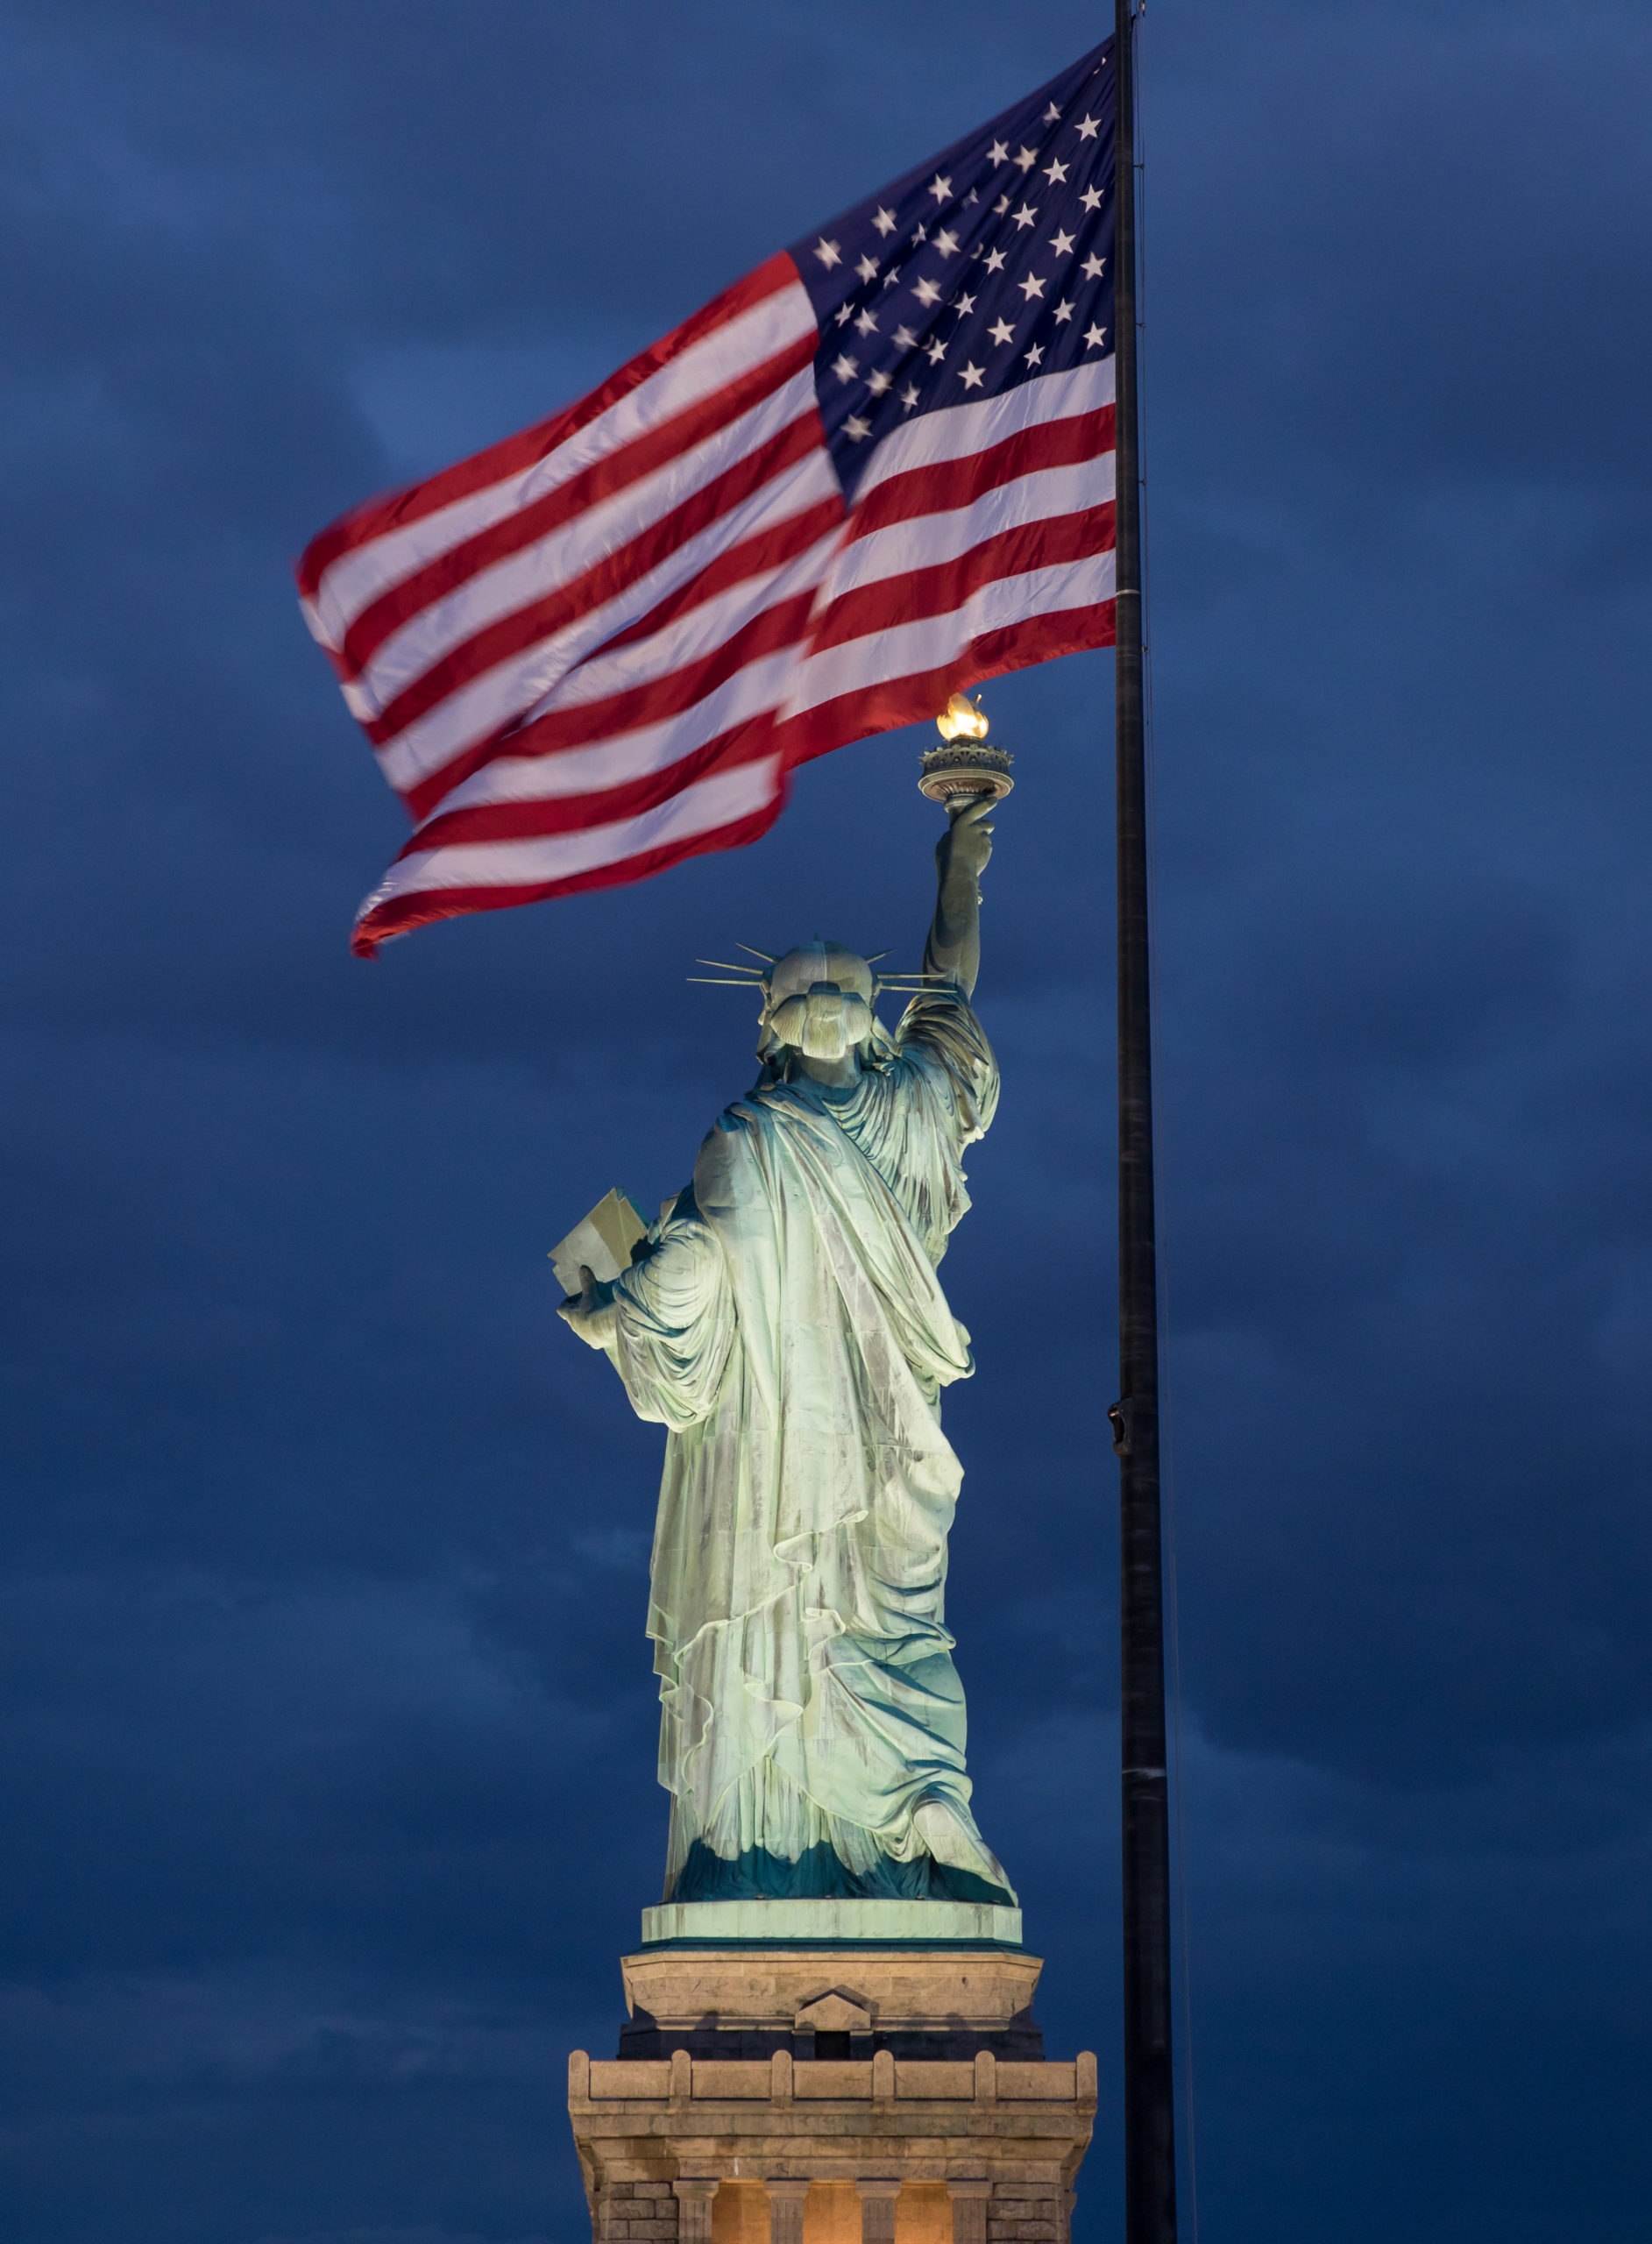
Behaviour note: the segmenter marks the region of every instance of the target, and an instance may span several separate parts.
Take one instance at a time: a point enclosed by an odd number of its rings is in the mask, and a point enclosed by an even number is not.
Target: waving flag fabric
[[[644,877],[691,854],[754,841],[779,814],[791,768],[861,736],[933,714],[955,687],[1114,638],[1113,288],[1115,104],[1110,39],[992,123],[761,266],[572,407],[411,489],[365,505],[316,538],[298,569],[303,611],[416,830],[357,920],[357,951],[433,920]]]

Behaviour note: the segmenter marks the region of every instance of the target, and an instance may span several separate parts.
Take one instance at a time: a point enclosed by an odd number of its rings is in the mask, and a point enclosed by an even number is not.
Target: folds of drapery
[[[950,990],[913,1002],[890,1054],[841,1094],[805,1081],[763,1086],[727,1111],[701,1147],[693,1181],[641,1260],[618,1284],[614,1360],[635,1409],[670,1430],[653,1559],[649,1622],[662,1694],[661,1779],[674,1797],[670,1887],[696,1838],[727,1861],[752,1850],[791,1863],[823,1841],[860,1877],[880,1859],[911,1864],[925,1854],[1008,1889],[969,1813],[963,1701],[943,1616],[947,1545],[961,1474],[938,1421],[939,1388],[972,1370],[967,1335],[950,1313],[934,1273],[949,1232],[968,1205],[960,1156],[991,1120],[998,1084],[991,1050],[961,995]]]

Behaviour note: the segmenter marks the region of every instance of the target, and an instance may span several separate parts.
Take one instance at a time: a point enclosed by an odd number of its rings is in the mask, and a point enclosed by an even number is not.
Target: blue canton
[[[791,248],[814,307],[822,337],[815,359],[816,390],[831,457],[847,498],[851,496],[879,442],[911,419],[949,406],[996,397],[1028,380],[1109,358],[1113,351],[1116,79],[1111,39],[994,121]]]

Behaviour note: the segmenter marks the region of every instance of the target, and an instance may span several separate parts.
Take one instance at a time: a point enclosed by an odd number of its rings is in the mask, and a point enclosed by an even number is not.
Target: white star
[[[901,324],[894,332],[893,340],[904,349],[909,350],[916,347],[917,338],[911,330],[904,324]]]
[[[1003,216],[1009,211],[1010,198],[1007,192],[994,207],[994,214]]]
[[[1043,352],[1042,346],[1034,345],[1024,355],[1025,364],[1035,366],[1041,362]]]
[[[868,309],[863,309],[854,323],[857,331],[864,337],[876,330],[877,326],[876,317]]]
[[[1065,323],[1070,321],[1074,308],[1071,302],[1064,301],[1054,308],[1053,316],[1056,323]]]
[[[863,282],[869,281],[876,275],[878,269],[877,261],[869,254],[863,256],[858,262],[856,269],[858,274]]]
[[[916,229],[913,238],[914,246],[927,241],[928,238],[925,226],[921,224]]]
[[[1094,323],[1086,330],[1085,340],[1088,347],[1100,348],[1105,342],[1105,330]]]
[[[898,394],[905,410],[910,411],[915,408],[918,401],[918,394],[916,385],[910,382]]]
[[[1083,206],[1087,211],[1092,211],[1100,207],[1104,198],[1101,191],[1092,185],[1085,190],[1081,199]]]
[[[1050,178],[1053,186],[1064,183],[1067,178],[1068,165],[1053,161],[1048,166],[1044,167],[1045,175]]]
[[[1066,254],[1072,250],[1074,244],[1074,237],[1063,230],[1059,230],[1057,235],[1052,238],[1051,246],[1056,250],[1059,254]]]
[[[994,248],[986,257],[986,268],[989,272],[1003,271],[1005,262],[1005,252]]]
[[[1098,129],[1098,121],[1088,116],[1077,124],[1076,129],[1081,138],[1088,141],[1095,138]]]
[[[844,423],[844,431],[853,441],[859,442],[870,433],[870,423],[857,415],[848,416]]]
[[[950,198],[952,188],[951,177],[941,175],[938,173],[928,191],[936,197],[938,204],[943,204]]]
[[[1015,213],[1017,226],[1025,228],[1035,223],[1038,213],[1035,209],[1024,202],[1019,210]]]
[[[1043,115],[1041,121],[1046,124],[1052,124],[1060,120],[1062,113],[1056,103],[1052,100]]]
[[[900,268],[893,266],[884,277],[883,286],[886,288],[896,284],[898,280]]]
[[[954,300],[954,307],[961,316],[966,316],[973,310],[976,300],[974,295],[965,293],[961,293],[960,296]]]
[[[983,378],[984,370],[975,366],[972,361],[958,371],[967,388],[973,388],[980,386]]]
[[[950,230],[942,230],[935,238],[935,245],[944,258],[956,253],[959,246],[958,237]]]
[[[938,364],[944,358],[946,344],[938,337],[932,340],[927,347],[925,354],[932,364]]]
[[[880,369],[873,372],[869,378],[868,387],[873,395],[882,395],[891,387],[892,376]]]
[[[978,204],[979,197],[977,191],[972,188],[964,199],[965,206]]]
[[[1085,261],[1082,268],[1087,277],[1098,280],[1105,270],[1106,261],[1092,253]]]
[[[1000,139],[995,139],[990,147],[989,153],[989,161],[995,164],[1009,160],[1010,153],[1006,143]]]
[[[886,238],[895,229],[897,223],[896,214],[892,210],[880,206],[874,217],[873,224],[881,235]]]
[[[927,307],[935,303],[939,300],[940,293],[939,287],[932,280],[925,279],[916,284],[912,291],[921,303]]]
[[[1035,298],[1041,298],[1046,283],[1044,279],[1029,274],[1018,286],[1029,302]]]
[[[841,326],[847,323],[851,316],[853,308],[851,302],[846,302],[838,308],[836,315],[837,323]]]
[[[1014,160],[1025,174],[1036,161],[1036,153],[1024,146],[1017,151]]]
[[[833,364],[832,370],[842,382],[848,382],[858,371],[858,361],[843,352]]]
[[[822,237],[817,245],[814,252],[828,271],[840,262],[840,251],[837,242]]]
[[[1002,345],[1010,344],[1014,339],[1014,329],[1006,322],[1001,318],[988,330],[995,342]]]

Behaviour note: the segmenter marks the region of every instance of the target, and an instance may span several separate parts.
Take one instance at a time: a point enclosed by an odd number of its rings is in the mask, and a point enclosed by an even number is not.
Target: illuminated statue
[[[762,1000],[758,1083],[721,1116],[699,1150],[691,1180],[617,1279],[586,1282],[560,1312],[583,1339],[610,1354],[636,1413],[670,1429],[652,1562],[649,1623],[663,1704],[659,1778],[673,1796],[665,1899],[678,1901],[802,1896],[865,1896],[1012,1902],[1008,1879],[975,1825],[965,1766],[965,1707],[943,1616],[947,1543],[962,1471],[939,1426],[939,1390],[973,1370],[967,1334],[950,1313],[934,1271],[968,1204],[961,1155],[992,1121],[999,1083],[995,1059],[969,1004],[978,969],[979,877],[990,854],[992,802],[976,794],[954,813],[938,849],[939,898],[920,976],[879,981],[864,958],[820,941],[744,970]],[[917,985],[892,1039],[871,1010],[879,988]]]

